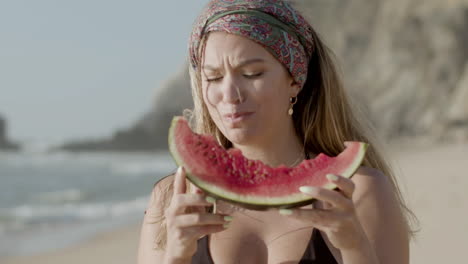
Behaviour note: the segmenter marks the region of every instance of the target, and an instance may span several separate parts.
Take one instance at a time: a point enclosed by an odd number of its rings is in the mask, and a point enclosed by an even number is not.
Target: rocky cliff
[[[9,141],[8,137],[7,136],[7,122],[0,114],[0,150],[15,150],[19,149],[19,145],[15,143]]]
[[[373,121],[380,133],[387,138],[395,138],[403,136],[425,136],[433,140],[450,139],[456,137],[467,138],[468,132],[468,0],[398,0],[386,1],[364,0],[324,0],[322,1],[302,1],[302,6],[312,22],[336,53],[342,66],[347,86],[362,99],[362,103],[366,105]]]
[[[404,137],[423,137],[431,141],[446,140],[468,140],[468,0],[304,0],[295,1],[328,45],[335,51],[343,73],[346,85],[350,91],[366,109],[376,127],[378,133],[389,140]],[[143,131],[149,136],[145,144],[152,147],[166,148],[167,129],[172,115],[181,114],[182,109],[191,107],[188,73],[184,69],[164,85],[156,95],[153,110],[140,120],[132,129]]]
[[[174,115],[181,115],[183,109],[192,108],[193,106],[190,93],[189,76],[187,69],[187,64],[181,70],[162,84],[155,94],[152,109],[127,129],[123,129],[116,132],[110,138],[106,139],[87,140],[67,143],[54,149],[61,149],[73,151],[150,151],[160,149],[166,149],[168,142],[168,130],[171,120]]]

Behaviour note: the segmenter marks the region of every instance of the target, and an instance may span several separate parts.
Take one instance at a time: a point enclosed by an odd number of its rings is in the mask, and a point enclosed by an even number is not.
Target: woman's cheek
[[[213,89],[214,88],[207,84],[204,84],[203,94],[203,98],[205,103],[210,110],[215,104],[215,95]]]
[[[209,89],[204,89],[203,94],[203,99],[210,115],[217,125],[220,125],[218,124],[220,120],[218,111],[216,107],[219,102],[220,101],[219,96],[216,92],[214,87],[209,87]]]

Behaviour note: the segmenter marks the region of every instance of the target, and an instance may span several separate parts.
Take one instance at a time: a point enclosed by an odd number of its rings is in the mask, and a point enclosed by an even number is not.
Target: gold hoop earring
[[[290,107],[288,111],[288,115],[292,116],[294,111],[293,112],[293,107],[297,102],[297,96],[295,97],[290,97]]]

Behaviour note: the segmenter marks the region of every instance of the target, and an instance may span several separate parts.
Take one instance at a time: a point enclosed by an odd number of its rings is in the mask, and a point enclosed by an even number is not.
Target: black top
[[[300,264],[338,264],[334,258],[329,249],[318,230],[314,229],[312,233],[312,236],[306,249],[299,263]],[[205,236],[197,241],[198,245],[197,250],[195,254],[192,258],[192,264],[214,264],[209,249],[208,240],[208,236]],[[314,256],[314,251],[315,253],[315,259]]]

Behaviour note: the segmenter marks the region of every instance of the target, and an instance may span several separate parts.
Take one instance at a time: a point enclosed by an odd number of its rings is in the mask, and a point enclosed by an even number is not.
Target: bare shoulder
[[[174,181],[175,174],[170,174],[166,176],[157,181],[154,185],[153,192],[156,191],[161,191],[166,190],[172,188],[172,185]]]
[[[351,178],[355,185],[355,190],[353,194],[353,199],[357,205],[363,209],[371,209],[376,210],[379,208],[384,211],[381,213],[399,214],[399,210],[398,191],[389,176],[384,174],[383,172],[377,169],[363,166],[361,166],[357,171],[352,178]]]
[[[150,199],[146,210],[141,228],[137,259],[138,259],[138,263],[161,263],[164,257],[164,250],[157,248],[160,242],[166,236],[165,225],[163,221],[164,217],[164,211],[167,206],[172,195],[172,184],[174,180],[174,175],[168,175],[159,180],[154,184]]]
[[[158,211],[166,207],[166,204],[170,199],[172,195],[172,190],[174,179],[174,174],[171,174],[164,177],[159,180],[154,184],[149,203],[146,211],[149,212],[157,210]]]
[[[362,166],[352,178],[355,185],[355,192],[352,196],[356,206],[356,211],[363,227],[370,240],[374,245],[378,255],[382,261],[381,263],[408,263],[409,246],[408,227],[406,224],[398,196],[397,186],[394,186],[392,181],[389,177],[379,170]],[[386,228],[381,228],[384,222]]]
[[[386,175],[381,171],[377,169],[365,166],[360,166],[353,177],[356,180],[360,180],[360,181],[364,180],[371,181],[387,181],[388,179]]]
[[[356,193],[364,192],[369,193],[369,192],[377,194],[387,195],[394,192],[394,187],[391,180],[390,180],[388,175],[386,175],[381,171],[377,169],[365,166],[361,166],[356,172],[352,178],[352,180],[355,184],[356,189]]]

